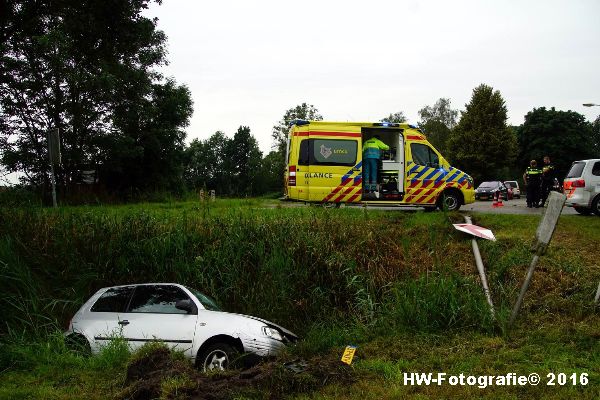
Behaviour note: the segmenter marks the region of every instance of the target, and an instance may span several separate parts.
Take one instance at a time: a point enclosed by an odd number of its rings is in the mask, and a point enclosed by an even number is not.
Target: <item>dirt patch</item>
[[[174,359],[170,350],[166,348],[159,348],[141,357],[134,360],[128,365],[125,381],[126,388],[119,397],[120,399],[143,400],[156,399],[162,394],[162,384],[164,379],[169,378],[186,376],[195,372],[189,363],[179,360]]]
[[[203,400],[224,400],[243,394],[250,397],[278,399],[287,394],[312,391],[331,383],[347,384],[355,380],[353,368],[344,364],[334,355],[314,358],[303,361],[275,360],[264,362],[245,370],[206,374],[195,369],[185,360],[174,360],[168,349],[158,349],[134,361],[128,366],[125,383],[126,386],[118,398],[122,399],[145,400],[160,398],[169,398]],[[183,382],[176,389],[169,381]]]

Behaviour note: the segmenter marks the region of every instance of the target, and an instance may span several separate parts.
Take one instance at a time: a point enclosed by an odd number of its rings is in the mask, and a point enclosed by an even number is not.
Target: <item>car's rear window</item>
[[[493,188],[498,186],[498,183],[496,182],[484,182],[480,184],[479,188]]]
[[[567,178],[576,178],[581,177],[583,170],[585,166],[585,162],[574,162],[571,167],[566,177]]]
[[[124,312],[133,291],[133,287],[128,286],[126,287],[122,287],[112,288],[103,293],[91,308],[90,312],[110,312],[117,313]]]
[[[505,185],[512,187],[510,188],[515,188],[517,187],[517,183],[515,182],[508,181],[503,183],[505,183]]]

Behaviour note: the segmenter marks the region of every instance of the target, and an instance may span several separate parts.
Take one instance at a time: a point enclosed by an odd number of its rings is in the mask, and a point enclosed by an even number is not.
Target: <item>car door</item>
[[[155,284],[153,285],[140,285],[136,287],[124,318],[123,336],[128,340],[132,349],[140,347],[145,343],[152,341],[160,341],[173,348],[183,351],[187,356],[191,356],[197,318],[197,309],[190,313],[175,307],[178,300],[192,300],[179,286],[164,284]]]
[[[85,314],[85,319],[81,321],[73,321],[73,330],[83,332],[89,339],[93,339],[92,346],[92,350],[96,351],[112,339],[122,335],[123,324],[121,322],[129,301],[134,290],[134,286],[124,286],[120,287],[114,287],[107,290],[99,297]]]
[[[296,180],[298,188],[298,199],[300,200],[309,201],[309,189],[310,191],[309,182],[310,184],[309,175],[309,138],[299,140],[298,165],[296,171]]]
[[[430,204],[435,202],[439,188],[443,183],[447,172],[440,164],[440,157],[431,147],[423,143],[409,143],[411,161],[410,165],[407,164],[406,188],[405,202],[417,204]]]

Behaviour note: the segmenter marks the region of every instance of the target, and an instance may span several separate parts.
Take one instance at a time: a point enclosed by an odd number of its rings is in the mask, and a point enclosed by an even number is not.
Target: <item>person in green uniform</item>
[[[523,179],[526,185],[527,194],[526,199],[528,208],[539,207],[540,197],[541,184],[542,170],[537,168],[537,164],[536,160],[530,160],[530,166],[526,170],[523,176]]]
[[[544,164],[542,168],[542,173],[541,196],[541,206],[545,205],[548,196],[554,185],[555,173],[555,167],[551,162],[550,157],[546,155],[543,160]]]
[[[364,142],[363,147],[363,155],[364,189],[367,194],[376,191],[377,187],[378,161],[381,157],[381,150],[389,150],[389,146],[382,142],[377,135]]]

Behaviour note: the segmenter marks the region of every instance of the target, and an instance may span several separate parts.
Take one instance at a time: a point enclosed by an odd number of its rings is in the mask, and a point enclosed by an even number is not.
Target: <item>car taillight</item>
[[[288,185],[291,186],[296,186],[296,166],[289,166],[288,179]]]
[[[576,179],[578,180],[572,181],[572,186],[573,188],[580,187],[585,187],[585,180],[583,179]]]

